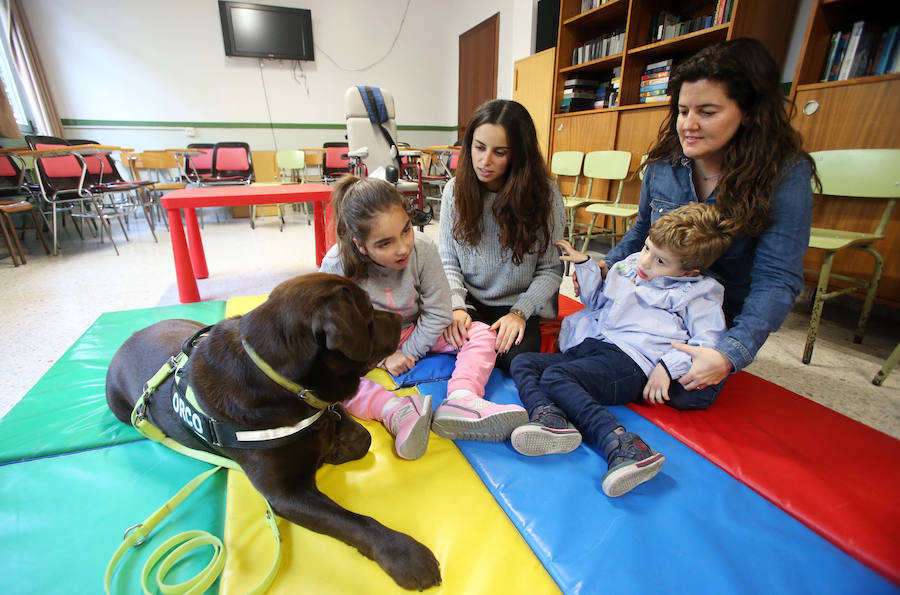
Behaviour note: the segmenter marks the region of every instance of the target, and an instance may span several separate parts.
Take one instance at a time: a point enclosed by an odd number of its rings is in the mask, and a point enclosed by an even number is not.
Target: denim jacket
[[[725,288],[723,309],[730,328],[715,348],[730,360],[735,372],[750,364],[770,333],[778,329],[791,309],[804,283],[802,259],[808,245],[812,212],[811,168],[806,160],[798,160],[788,171],[774,193],[771,225],[757,237],[736,237],[727,251],[705,273],[718,280]],[[646,169],[643,180],[637,219],[623,239],[605,257],[607,264],[612,264],[641,249],[652,224],[661,214],[698,199],[691,178],[692,159],[683,158],[673,163],[666,161],[653,162]],[[716,203],[715,190],[704,202]]]

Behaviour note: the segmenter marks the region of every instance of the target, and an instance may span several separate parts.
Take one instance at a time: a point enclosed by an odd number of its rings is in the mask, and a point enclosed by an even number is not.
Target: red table
[[[327,250],[325,234],[325,221],[323,204],[329,201],[332,188],[324,184],[286,184],[282,185],[219,186],[174,190],[161,197],[161,205],[167,209],[180,303],[199,302],[200,298],[196,279],[208,278],[207,266],[195,208],[222,206],[238,206],[283,203],[314,202],[316,265],[320,265]],[[185,214],[183,227],[181,215],[182,208]]]

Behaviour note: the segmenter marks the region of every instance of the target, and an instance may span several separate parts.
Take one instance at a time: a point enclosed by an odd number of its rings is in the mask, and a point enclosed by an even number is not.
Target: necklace
[[[706,181],[714,179],[721,177],[722,173],[720,172],[721,173],[710,176],[700,176],[702,179]]]

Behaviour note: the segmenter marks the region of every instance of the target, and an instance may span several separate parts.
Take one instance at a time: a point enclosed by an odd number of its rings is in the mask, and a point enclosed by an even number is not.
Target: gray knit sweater
[[[417,326],[399,350],[418,360],[424,356],[435,344],[445,328],[452,322],[452,311],[450,305],[450,290],[441,265],[437,249],[432,240],[423,234],[415,233],[415,245],[408,264],[403,270],[398,271],[369,262],[368,277],[358,283],[369,295],[374,308],[399,314],[403,319],[402,327],[406,328],[412,324]],[[339,244],[335,244],[325,256],[320,267],[321,272],[343,275],[343,267],[339,253]]]
[[[454,189],[456,180],[449,180],[443,192],[440,215],[440,234],[439,247],[441,259],[450,285],[453,310],[465,308],[465,298],[469,292],[475,300],[489,306],[506,306],[519,309],[528,317],[534,314],[547,318],[556,317],[558,310],[558,294],[563,269],[554,242],[564,237],[565,215],[562,197],[555,183],[551,181],[552,207],[551,241],[542,254],[526,254],[521,264],[513,265],[511,250],[501,249],[499,242],[499,228],[491,209],[497,193],[483,192],[485,204],[482,217],[482,234],[479,244],[474,246],[456,241],[453,237],[452,230],[456,215]]]

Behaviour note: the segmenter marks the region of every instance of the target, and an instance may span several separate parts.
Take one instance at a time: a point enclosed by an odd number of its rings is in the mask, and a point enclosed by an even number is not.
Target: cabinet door
[[[668,105],[655,107],[620,111],[617,138],[616,149],[631,152],[632,156],[630,171],[634,172],[639,169],[642,156],[647,153],[657,138],[660,126],[664,119],[668,110]],[[641,182],[639,177],[629,176],[623,188],[621,202],[635,204],[639,203]]]
[[[523,105],[529,112],[534,122],[538,139],[538,143],[545,160],[549,163],[550,124],[552,111],[555,58],[555,48],[551,48],[515,62],[513,99]]]

